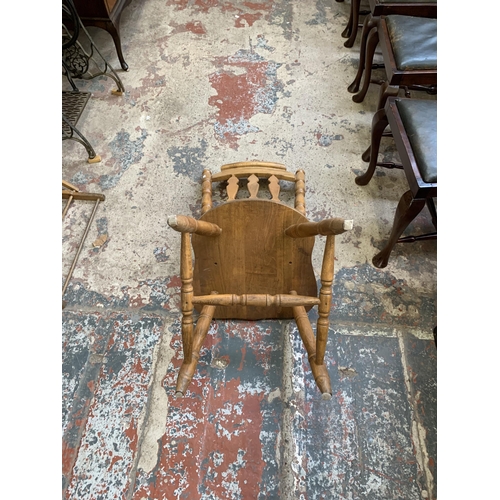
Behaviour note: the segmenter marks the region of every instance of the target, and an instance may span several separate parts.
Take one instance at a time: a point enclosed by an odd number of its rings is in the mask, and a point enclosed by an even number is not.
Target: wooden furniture
[[[82,21],[85,26],[94,26],[108,31],[112,37],[121,66],[124,71],[128,71],[128,65],[125,61],[122,51],[119,25],[122,12],[130,0],[73,0],[76,9]]]
[[[432,18],[392,15],[374,19],[375,27],[369,32],[366,48],[366,56],[367,66],[361,59],[361,55],[357,74],[354,81],[348,88],[348,92],[358,92],[352,97],[353,101],[359,103],[363,101],[370,85],[373,62],[376,47],[380,42],[387,79],[382,83],[376,110],[383,108],[388,96],[397,96],[400,88],[424,90],[435,92],[437,85],[437,20]],[[358,93],[363,71],[364,75],[363,86]]]
[[[342,34],[343,38],[348,38],[344,44],[344,46],[349,48],[353,46],[357,36],[359,24],[359,15],[366,15],[363,25],[360,49],[363,52],[368,34],[367,30],[370,24],[373,28],[373,19],[385,15],[407,15],[411,16],[437,18],[437,0],[369,0],[370,11],[360,11],[361,4],[361,0],[351,0],[351,4],[350,15],[347,26]]]
[[[380,268],[386,267],[391,253],[396,243],[409,242],[427,239],[436,239],[437,232],[416,236],[400,237],[411,222],[427,204],[434,225],[437,229],[437,215],[434,200],[437,196],[437,101],[389,97],[384,108],[377,111],[372,121],[371,146],[363,156],[363,160],[369,160],[368,170],[354,181],[359,185],[366,185],[371,179],[377,166],[392,168],[400,168],[404,170],[410,189],[403,194],[398,204],[390,237],[384,248],[371,260],[374,266]],[[377,160],[382,134],[389,124],[401,161],[402,165],[378,163]]]
[[[337,218],[327,219],[320,222],[309,222],[305,215],[305,172],[299,169],[295,175],[287,171],[284,165],[255,161],[224,165],[219,173],[212,175],[208,169],[203,170],[201,216],[199,220],[186,216],[169,216],[168,225],[181,233],[181,269],[182,333],[184,360],[178,376],[176,392],[177,398],[183,396],[195,372],[200,350],[212,319],[237,319],[254,320],[270,318],[295,319],[303,341],[314,377],[324,399],[330,399],[332,393],[330,381],[324,360],[328,332],[334,270],[334,254],[335,236],[352,228],[352,222]],[[311,261],[311,256],[316,235],[326,235],[319,296]],[[294,208],[279,202],[280,180],[295,183],[295,197]],[[226,181],[227,202],[214,207],[212,199],[212,183]],[[316,339],[306,312],[317,304],[319,315]],[[241,179],[247,179],[248,199],[238,198]],[[264,183],[268,185],[271,199],[260,197],[259,187]],[[200,313],[195,330],[193,324],[193,309]],[[192,262],[191,243],[195,256],[194,271]]]

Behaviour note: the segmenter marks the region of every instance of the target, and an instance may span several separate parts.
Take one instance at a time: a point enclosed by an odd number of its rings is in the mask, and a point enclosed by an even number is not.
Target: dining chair
[[[169,226],[181,233],[181,256],[180,260],[182,319],[181,325],[184,359],[177,378],[176,397],[184,396],[196,369],[200,351],[212,320],[219,319],[259,320],[264,319],[294,319],[305,347],[312,372],[323,399],[330,399],[332,394],[330,379],[324,360],[328,333],[334,271],[335,236],[353,228],[353,221],[333,218],[311,223],[305,216],[305,172],[301,169],[294,174],[287,171],[284,165],[277,163],[250,161],[224,165],[218,173],[213,174],[207,169],[203,170],[201,218],[179,215],[167,217]],[[319,291],[311,260],[316,235],[326,236],[320,279]],[[294,208],[281,202],[279,196],[282,182],[294,183]],[[214,207],[212,196],[212,184],[216,182],[226,182],[227,200]],[[313,306],[318,306],[318,317],[315,335],[307,314]],[[194,328],[193,311],[198,311],[199,317]],[[267,197],[259,188],[268,185]],[[246,189],[240,189],[244,184],[246,178]],[[195,255],[193,268],[192,249]],[[243,197],[247,191],[250,197]]]
[[[387,97],[398,95],[400,88],[404,88],[408,97],[409,90],[425,90],[430,93],[437,93],[437,19],[408,16],[392,15],[380,17],[376,19],[374,28],[370,32],[367,43],[366,56],[367,66],[360,60],[357,74],[352,84],[348,87],[348,91],[355,94],[351,99],[358,104],[363,101],[370,86],[375,49],[380,44],[387,79],[381,82],[379,97],[376,109],[383,109]],[[364,80],[360,91],[359,87],[364,73]]]
[[[363,25],[360,47],[360,51],[363,51],[366,44],[367,30],[369,25],[373,27],[373,19],[385,15],[404,15],[435,18],[437,17],[437,0],[369,0],[369,11],[361,11],[361,0],[352,0],[351,3],[349,20],[345,29],[341,36],[347,39],[344,46],[349,48],[353,46],[357,37],[359,25],[359,17],[362,15],[366,16]]]
[[[437,232],[414,236],[400,237],[409,225],[426,205],[429,210],[433,225],[437,230],[437,214],[434,198],[437,198],[437,101],[428,99],[401,98],[389,97],[384,107],[376,112],[372,120],[371,145],[363,155],[363,161],[370,161],[366,172],[355,179],[356,184],[363,186],[368,184],[374,175],[377,166],[391,168],[398,168],[404,171],[409,188],[400,198],[389,238],[383,249],[373,257],[372,262],[375,267],[382,268],[387,266],[392,250],[397,243],[412,242],[437,238]],[[378,162],[378,155],[382,136],[388,125],[390,127],[401,161],[401,165],[390,163]]]

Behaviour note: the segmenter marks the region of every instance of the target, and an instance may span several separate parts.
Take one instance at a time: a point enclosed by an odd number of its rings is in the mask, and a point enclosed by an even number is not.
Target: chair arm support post
[[[208,222],[200,221],[188,216],[178,215],[172,215],[168,217],[167,221],[170,227],[175,230],[182,233],[192,233],[204,236],[217,236],[221,234],[222,230],[218,225]]]
[[[305,174],[304,170],[300,169],[295,173],[295,209],[297,210],[305,216],[306,215],[305,198]]]
[[[316,341],[316,362],[319,366],[323,364],[327,341],[329,325],[329,318],[332,296],[332,288],[334,273],[335,235],[327,235],[321,271],[321,287],[319,295],[320,303],[318,307],[318,313]]]
[[[192,300],[193,298],[193,266],[191,250],[191,238],[190,233],[182,233],[181,238],[181,299],[182,321],[181,325],[183,349],[184,361],[188,363],[191,361],[193,336],[193,311],[194,309]]]
[[[211,171],[207,169],[204,169],[202,175],[202,206],[201,213],[202,215],[212,208],[212,178]]]
[[[319,222],[310,222],[294,224],[285,230],[286,235],[293,238],[300,238],[321,235],[336,235],[341,234],[353,228],[353,220],[346,220],[339,218],[329,218],[331,219],[326,219]]]

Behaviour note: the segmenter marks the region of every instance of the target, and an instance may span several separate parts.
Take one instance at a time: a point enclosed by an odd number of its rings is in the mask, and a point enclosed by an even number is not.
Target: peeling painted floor
[[[355,104],[346,89],[356,74],[359,38],[353,49],[345,49],[341,35],[348,20],[349,4],[327,0],[306,1],[132,0],[123,12],[120,28],[128,72],[118,71],[127,91],[120,97],[110,94],[115,84],[107,77],[76,84],[93,95],[78,124],[103,161],[88,165],[83,146],[66,140],[62,147],[62,177],[82,190],[105,194],[64,298],[68,304],[62,313],[63,381],[62,392],[63,498],[96,500],[251,499],[436,499],[437,480],[436,409],[436,351],[431,331],[436,323],[436,241],[396,246],[387,269],[375,269],[370,262],[389,234],[397,202],[407,187],[402,171],[379,171],[367,187],[356,186],[354,178],[366,168],[360,156],[369,144],[370,126],[379,90],[373,84],[364,103]],[[180,319],[179,235],[166,224],[168,214],[200,215],[202,171],[205,167],[217,172],[222,164],[253,159],[284,163],[292,173],[302,167],[306,173],[306,208],[309,221],[336,216],[354,220],[354,230],[337,237],[334,290],[326,361],[334,393],[331,401],[323,401],[314,383],[295,323],[287,321],[212,321],[194,379],[185,398],[173,399],[176,377],[182,358]],[[72,205],[63,224],[63,272],[67,272],[92,206],[84,201]],[[120,68],[110,35],[90,27],[93,38],[115,69]],[[433,228],[427,211],[419,215],[408,232],[427,232]],[[319,278],[323,241],[315,246],[313,265]],[[386,159],[396,156],[389,139],[382,140]]]

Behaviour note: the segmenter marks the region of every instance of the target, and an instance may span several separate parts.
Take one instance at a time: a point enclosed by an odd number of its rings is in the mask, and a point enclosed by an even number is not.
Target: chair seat
[[[437,183],[437,101],[430,100],[408,99],[397,99],[396,104],[404,127],[410,142],[417,165],[423,180],[427,183]]]
[[[399,70],[437,70],[437,20],[433,19],[409,16],[395,15],[386,16],[387,27],[396,62],[396,65]]]
[[[287,294],[294,289],[299,295],[316,296],[318,292],[316,280],[311,261],[311,257],[314,244],[314,237],[296,239],[285,236],[285,230],[294,224],[307,222],[307,218],[293,208],[283,204],[261,199],[243,199],[230,201],[213,208],[201,216],[200,220],[218,225],[223,231],[216,239],[209,240],[205,237],[193,234],[192,245],[195,253],[194,282],[194,295],[208,295],[214,290],[221,294]],[[278,318],[293,318],[293,310],[289,308],[267,307],[263,308],[235,306],[236,307],[217,307],[213,318],[254,320]],[[201,312],[201,306],[196,306],[197,310]]]

